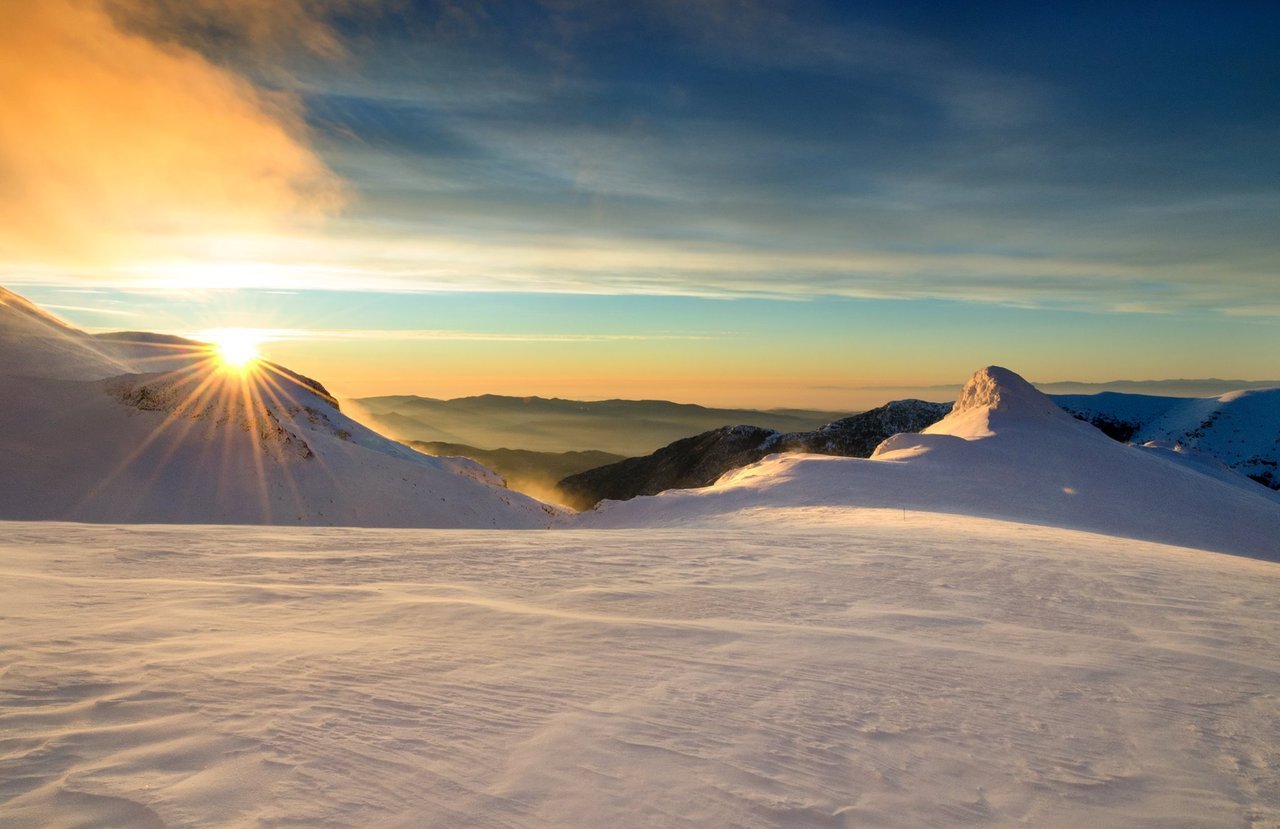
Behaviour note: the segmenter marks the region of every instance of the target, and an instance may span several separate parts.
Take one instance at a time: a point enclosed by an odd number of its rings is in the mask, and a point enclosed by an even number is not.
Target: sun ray
[[[286,411],[286,392],[275,380],[270,372],[274,371],[270,363],[263,362],[262,366],[267,370],[260,373],[259,378],[261,382],[258,390],[263,399],[270,398],[270,403],[274,404],[279,411]],[[304,513],[306,509],[305,500],[291,469],[288,465],[282,465],[280,470],[286,487],[293,498],[293,505],[298,515]]]
[[[315,394],[315,390],[299,380],[297,377],[283,371],[279,367],[272,363],[264,361],[261,365],[265,370],[261,376],[263,383],[264,391],[272,392],[277,401],[288,396],[288,390],[284,384]],[[332,481],[336,484],[341,484],[339,477],[330,470],[321,455],[317,454],[314,459],[318,462],[318,468]]]
[[[111,483],[122,474],[150,448],[158,442],[168,432],[176,427],[179,437],[188,433],[194,425],[194,421],[186,417],[186,412],[195,406],[193,401],[204,396],[217,377],[213,372],[200,373],[195,366],[181,372],[175,372],[178,385],[187,382],[196,384],[192,390],[184,394],[171,411],[166,412],[164,418],[148,436],[129,452],[117,467],[103,478],[101,482],[84,496],[72,511],[77,510],[108,489]],[[169,449],[152,472],[151,481],[158,477],[161,468],[180,441],[171,441]]]
[[[298,376],[269,361],[263,361],[259,364],[263,371],[259,374],[263,382],[264,391],[273,389],[282,397],[288,397],[287,387],[294,387],[318,396],[323,399],[329,396],[319,392]],[[316,463],[315,469],[340,490],[343,484],[341,477],[328,465],[322,453],[316,453],[313,458]],[[327,517],[333,519],[336,513]]]
[[[284,445],[273,444],[275,426],[290,430],[306,403],[298,394],[301,390],[329,401],[329,396],[312,382],[262,358],[257,348],[270,334],[263,329],[216,328],[200,332],[198,342],[157,342],[148,338],[121,336],[116,342],[141,352],[131,356],[143,373],[134,376],[134,387],[123,377],[125,396],[145,389],[155,394],[155,409],[164,413],[124,461],[79,503],[85,504],[144,456],[149,458],[144,486],[156,486],[192,432],[209,432],[192,459],[198,476],[215,482],[214,500],[222,504],[234,489],[248,488],[259,505],[259,520],[272,523],[304,510],[305,501],[296,470],[291,468]],[[340,483],[321,456],[311,472]],[[173,492],[173,498],[190,498],[192,493]],[[147,371],[149,366],[167,370]]]
[[[266,471],[266,456],[271,453],[264,440],[264,428],[260,420],[266,421],[265,405],[259,394],[255,379],[256,373],[241,372],[237,378],[238,384],[238,398],[244,408],[249,428],[248,432],[249,452],[255,468],[255,476],[263,519],[268,524],[272,523],[272,509]]]

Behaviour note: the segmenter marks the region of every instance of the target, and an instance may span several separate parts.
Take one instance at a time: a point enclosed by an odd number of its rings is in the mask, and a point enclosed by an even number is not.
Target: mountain
[[[552,398],[486,395],[445,400],[408,396],[359,398],[343,404],[356,417],[377,430],[404,441],[443,442],[487,448],[503,447],[548,452],[560,452],[593,449],[625,457],[646,454],[673,441],[731,423],[750,423],[784,432],[808,430],[847,414],[799,410],[760,411],[745,409],[720,409],[655,400],[612,400],[585,402]]]
[[[531,495],[545,501],[559,502],[563,497],[556,486],[561,479],[574,474],[623,460],[620,456],[593,450],[562,452],[542,452],[508,449],[484,450],[462,444],[435,442],[409,441],[407,445],[426,454],[436,456],[455,456],[471,459],[498,473],[509,488]]]
[[[726,472],[753,463],[772,453],[794,452],[867,458],[882,440],[900,432],[916,432],[937,421],[951,409],[951,405],[904,399],[830,423],[812,431],[785,433],[750,425],[726,426],[675,442],[649,455],[628,459],[567,477],[557,485],[569,505],[586,510],[602,500],[624,500],[643,495],[654,495],[669,489],[684,489],[710,486]]]
[[[1215,397],[1179,398],[1112,393],[1053,396],[1056,402],[1072,414],[1093,424],[1117,439],[1182,447],[1216,460],[1272,489],[1280,489],[1280,388],[1235,390]]]
[[[1105,392],[1164,397],[1212,397],[1243,389],[1273,388],[1280,386],[1280,380],[1253,380],[1210,378],[1182,378],[1184,379],[1127,380],[1122,379],[1102,382],[1060,381],[1031,381],[1034,387],[1052,397],[1094,395]],[[849,399],[864,399],[869,396],[890,397],[919,397],[927,399],[951,399],[963,388],[961,383],[944,383],[921,386],[900,385],[854,386],[842,388],[853,396]]]
[[[421,527],[545,527],[555,509],[504,488],[493,473],[469,459],[429,457],[386,438],[347,417],[320,383],[263,360],[243,375],[220,367],[207,344],[160,335],[134,333],[92,338],[7,291],[0,295],[0,347],[0,518],[105,522],[305,524]]]
[[[1083,396],[1109,392],[1122,394],[1170,397],[1212,397],[1243,389],[1260,389],[1280,386],[1280,380],[1254,380],[1207,378],[1192,379],[1135,380],[1119,380],[1103,382],[1060,381],[1034,384],[1038,389],[1054,397],[1061,395]]]
[[[587,527],[634,527],[750,521],[753,512],[800,512],[819,522],[824,514],[871,508],[968,515],[1058,527],[1280,560],[1280,497],[1229,470],[1184,463],[1168,449],[1121,444],[1070,415],[1016,374],[1001,367],[989,367],[976,372],[963,389],[951,413],[919,434],[899,434],[884,441],[869,459],[774,454],[753,465],[733,471],[709,488],[671,491],[652,497],[605,503],[575,520]]]

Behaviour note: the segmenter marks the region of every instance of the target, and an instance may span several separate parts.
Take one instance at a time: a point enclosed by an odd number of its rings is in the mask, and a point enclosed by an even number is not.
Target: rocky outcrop
[[[832,422],[813,431],[784,433],[750,425],[726,426],[675,442],[647,456],[631,458],[564,478],[558,485],[565,502],[579,509],[588,509],[603,500],[626,500],[643,495],[653,495],[669,489],[686,489],[710,486],[728,471],[749,465],[773,453],[792,452],[868,458],[879,443],[897,432],[917,432],[945,416],[952,405],[914,400],[903,400]]]

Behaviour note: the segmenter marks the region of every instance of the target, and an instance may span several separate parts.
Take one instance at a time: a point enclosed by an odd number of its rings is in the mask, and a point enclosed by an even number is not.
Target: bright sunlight
[[[244,371],[259,359],[258,347],[261,340],[260,336],[254,331],[246,329],[219,329],[204,332],[204,336],[212,343],[217,359],[222,367],[236,371]]]

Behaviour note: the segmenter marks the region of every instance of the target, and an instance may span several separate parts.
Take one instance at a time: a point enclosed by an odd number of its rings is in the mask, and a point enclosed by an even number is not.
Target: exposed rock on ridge
[[[653,495],[669,489],[699,488],[714,484],[724,473],[753,463],[772,453],[793,452],[868,458],[880,442],[898,432],[917,432],[947,414],[951,405],[904,399],[836,421],[809,432],[784,433],[749,425],[726,426],[675,442],[647,456],[632,458],[564,478],[559,485],[562,495],[573,506],[585,510],[604,500],[625,500],[642,495]]]

